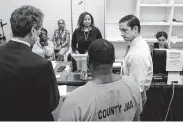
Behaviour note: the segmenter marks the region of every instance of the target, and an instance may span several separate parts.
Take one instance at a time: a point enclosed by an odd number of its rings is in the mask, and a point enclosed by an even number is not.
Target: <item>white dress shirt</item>
[[[30,44],[27,42],[14,37],[10,40],[12,41],[24,44],[30,47]]]
[[[146,41],[140,36],[139,36],[133,40],[132,41],[130,44],[130,48],[124,59],[122,69],[122,75],[132,76],[138,84],[140,91],[142,92],[149,89],[152,80],[153,74],[153,67],[152,58],[151,56],[149,47]]]
[[[48,57],[52,59],[54,55],[54,47],[53,42],[49,40],[47,41],[48,45],[43,47],[41,45],[39,39],[33,46],[32,51],[37,54],[43,57],[47,56]]]

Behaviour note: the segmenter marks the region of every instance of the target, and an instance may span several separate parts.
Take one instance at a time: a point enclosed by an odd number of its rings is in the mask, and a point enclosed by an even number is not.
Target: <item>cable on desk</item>
[[[70,72],[66,77],[66,83],[68,78],[68,77],[71,73],[71,70]]]
[[[167,92],[163,84],[160,82],[161,86],[163,87],[164,91],[164,92],[168,93]],[[163,104],[164,106],[165,104],[162,98],[162,94],[161,96],[161,101]]]
[[[158,114],[160,121],[164,121],[163,120],[161,117],[160,113],[158,111]]]
[[[166,115],[165,120],[166,122],[167,118],[171,104],[174,96],[174,83],[179,83],[176,81],[172,81],[172,95],[169,105]]]
[[[162,83],[163,82],[159,82],[160,84],[163,88],[165,93],[167,94],[167,91],[165,87]],[[159,112],[160,111],[156,111],[158,112],[158,114],[160,121],[164,121],[163,120]],[[161,94],[161,102],[165,107],[165,104],[162,97],[163,97]],[[170,108],[171,110],[170,109],[171,113],[170,122],[172,119],[172,107]]]
[[[172,106],[170,112],[171,110],[171,117],[169,121],[172,121],[172,112],[173,114],[172,110]]]
[[[161,86],[162,86],[165,93],[167,93],[167,91],[165,87],[162,83],[163,82],[159,82]],[[162,98],[164,93],[162,94],[161,95],[161,102],[163,106],[164,108],[165,106],[165,102],[164,104],[163,98]],[[163,117],[161,116],[159,111],[157,111],[160,121],[163,121]]]
[[[164,91],[167,93],[165,86],[161,83],[163,82],[158,82],[162,85],[160,86],[163,86]]]

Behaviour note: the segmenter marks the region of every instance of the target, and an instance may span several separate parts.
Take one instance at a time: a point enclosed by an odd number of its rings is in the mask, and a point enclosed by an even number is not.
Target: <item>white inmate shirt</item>
[[[62,105],[58,120],[61,121],[113,121],[131,121],[135,119],[139,119],[140,118],[140,114],[142,110],[142,104],[140,91],[137,86],[138,85],[134,83],[133,79],[127,76],[123,76],[121,80],[111,83],[107,84],[103,84],[97,85],[91,82],[88,82],[87,84],[76,89],[68,95],[68,96]]]

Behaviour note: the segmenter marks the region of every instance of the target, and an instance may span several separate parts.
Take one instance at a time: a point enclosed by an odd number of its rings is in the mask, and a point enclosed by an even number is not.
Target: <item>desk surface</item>
[[[78,76],[76,73],[71,72],[71,68],[70,67],[69,71],[67,71],[63,70],[62,72],[58,72],[57,70],[61,65],[64,66],[71,65],[71,63],[60,62],[59,61],[54,69],[55,75],[60,75],[60,78],[57,78],[57,81],[58,85],[62,85],[75,86],[79,86],[83,85],[88,81],[84,81],[80,80],[79,74]]]

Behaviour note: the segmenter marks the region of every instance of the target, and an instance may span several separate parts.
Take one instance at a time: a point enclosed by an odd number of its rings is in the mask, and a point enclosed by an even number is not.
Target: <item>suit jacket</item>
[[[16,42],[10,40],[8,43],[0,47],[0,120],[6,120],[10,121],[11,120],[18,121],[22,120],[27,121],[41,120],[44,121],[49,120],[53,120],[53,117],[51,113],[54,109],[58,106],[60,97],[54,72],[52,66],[51,62],[36,54],[31,51],[31,48],[24,44]]]

